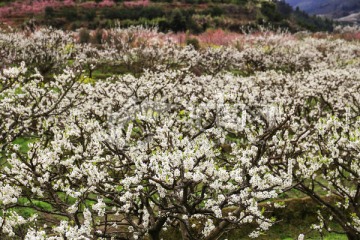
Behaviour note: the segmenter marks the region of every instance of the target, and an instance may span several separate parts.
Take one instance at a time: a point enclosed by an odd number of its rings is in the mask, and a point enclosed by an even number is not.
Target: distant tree
[[[84,28],[80,30],[79,35],[79,39],[80,43],[88,43],[90,39],[90,35],[89,30],[88,30]]]
[[[248,0],[235,0],[234,2],[239,5],[244,5],[249,2],[248,1]]]
[[[69,8],[65,9],[63,13],[65,17],[68,21],[73,21],[77,19],[78,15],[77,10],[74,8]]]
[[[276,8],[279,13],[285,18],[289,18],[292,12],[293,11],[291,6],[283,0],[276,2]]]
[[[171,17],[170,26],[171,29],[176,32],[183,31],[187,30],[186,29],[186,19],[182,12],[178,9],[175,9],[172,13]]]
[[[54,15],[54,9],[52,7],[48,6],[45,8],[45,17],[48,18],[52,18]]]
[[[261,7],[261,13],[265,16],[266,16],[269,21],[281,21],[282,19],[282,17],[280,13],[278,12],[275,4],[271,2],[262,2]]]
[[[216,6],[212,6],[207,9],[205,13],[207,13],[211,15],[213,17],[220,16],[224,14],[224,10],[218,6],[214,5]]]
[[[169,30],[170,28],[170,24],[168,20],[163,19],[159,21],[158,24],[159,29],[161,32],[165,32]]]
[[[90,9],[85,12],[85,16],[86,20],[91,21],[93,21],[96,16],[96,11],[94,9]]]
[[[141,8],[140,12],[140,16],[147,19],[152,19],[156,18],[163,17],[165,13],[161,7],[157,7],[153,6],[154,7],[145,7]]]
[[[186,39],[186,44],[189,45],[193,46],[195,50],[196,48],[196,50],[200,49],[200,44],[198,39],[196,38],[190,38]]]
[[[92,40],[93,43],[97,44],[101,44],[102,42],[103,30],[101,29],[97,29],[94,34]]]

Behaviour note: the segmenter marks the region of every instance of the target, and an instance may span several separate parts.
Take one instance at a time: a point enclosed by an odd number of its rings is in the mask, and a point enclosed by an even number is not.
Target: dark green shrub
[[[94,30],[94,29],[98,28],[100,24],[98,20],[94,20],[96,21],[92,21],[88,23],[88,29]]]
[[[224,14],[224,10],[218,6],[212,6],[210,7],[206,10],[204,11],[205,15],[211,15],[213,17],[220,16]]]
[[[47,22],[48,25],[53,27],[57,29],[65,28],[64,27],[66,23],[66,20],[59,18],[54,18],[52,19],[51,19],[48,21]]]
[[[170,28],[170,24],[168,20],[163,19],[159,21],[158,24],[159,31],[163,32],[167,32]]]
[[[84,28],[82,28],[79,33],[79,39],[80,43],[89,43],[90,37],[90,35],[89,30],[88,30]]]
[[[198,50],[199,48],[200,50],[200,44],[198,39],[196,38],[187,38],[186,41],[186,45],[190,45],[194,47],[194,49]]]
[[[263,15],[267,17],[268,21],[281,21],[283,18],[279,12],[278,12],[275,4],[271,2],[262,2],[261,7],[261,12]]]
[[[231,3],[232,0],[212,0],[213,3]]]
[[[293,11],[291,6],[289,4],[282,0],[283,1],[278,1],[276,4],[277,11],[285,18],[289,18],[292,12]]]
[[[76,21],[74,22],[73,22],[70,24],[70,28],[73,32],[74,31],[80,28],[81,26],[82,28],[82,24],[80,22]]]
[[[247,0],[233,0],[234,3],[238,5],[244,5],[249,1]]]
[[[94,20],[96,16],[96,12],[95,9],[88,9],[85,13],[85,17],[87,21],[92,21]]]
[[[141,8],[140,15],[142,18],[153,19],[163,17],[165,14],[162,8],[160,7],[152,6],[148,6],[150,7],[145,7]]]
[[[102,43],[102,39],[103,31],[102,29],[97,29],[95,32],[94,36],[92,38],[92,43],[96,44],[100,44]]]
[[[54,9],[52,7],[48,6],[45,8],[45,17],[48,18],[53,18],[54,16]]]
[[[186,18],[185,17],[182,12],[178,9],[176,9],[172,12],[170,20],[170,27],[174,32],[185,31],[187,26]]]
[[[191,31],[191,33],[197,34],[201,33],[207,29],[207,26],[205,29],[204,26],[201,26],[191,18],[188,20],[187,21],[187,25],[186,29]]]
[[[77,19],[78,17],[77,9],[75,8],[64,8],[62,11],[62,15],[67,19],[65,20],[72,21],[73,21]]]

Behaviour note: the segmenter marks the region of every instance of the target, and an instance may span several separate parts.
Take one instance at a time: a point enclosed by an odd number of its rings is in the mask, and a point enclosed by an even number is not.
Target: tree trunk
[[[164,224],[165,224],[167,218],[165,217],[160,217],[156,222],[154,225],[148,232],[150,236],[151,240],[160,240],[160,233]]]
[[[186,224],[180,221],[179,223],[180,227],[181,234],[182,236],[182,240],[190,240],[191,238],[189,235],[188,231],[185,225]]]
[[[151,240],[160,240],[160,231],[158,230],[151,230],[150,229],[149,234],[151,238]]]
[[[352,231],[348,231],[347,230],[346,235],[348,239],[349,240],[359,240],[360,238],[360,237],[359,233]]]

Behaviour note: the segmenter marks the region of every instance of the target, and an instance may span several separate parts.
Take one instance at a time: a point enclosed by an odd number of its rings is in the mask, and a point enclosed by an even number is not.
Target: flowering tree
[[[13,87],[2,93],[8,97],[3,104],[4,111],[11,102],[29,102],[29,106],[22,104],[17,108],[7,109],[9,115],[7,122],[21,114],[27,124],[17,127],[8,124],[6,139],[29,135],[34,139],[26,153],[13,144],[5,146],[6,163],[12,167],[5,167],[3,173],[3,183],[6,188],[12,187],[14,195],[4,196],[4,211],[17,207],[32,207],[41,212],[62,216],[75,223],[72,227],[69,222],[61,221],[59,227],[53,230],[58,234],[74,234],[67,237],[83,236],[113,236],[125,231],[124,237],[130,237],[126,232],[131,232],[134,238],[141,237],[148,233],[154,239],[158,239],[160,231],[167,225],[180,224],[184,238],[195,239],[201,238],[214,239],[230,225],[236,225],[255,221],[259,223],[259,230],[267,230],[273,221],[266,218],[257,206],[258,201],[276,197],[278,192],[289,186],[288,171],[283,172],[283,178],[269,176],[267,166],[257,166],[260,158],[257,147],[232,145],[233,149],[225,159],[220,149],[226,134],[223,128],[229,115],[222,117],[217,108],[227,107],[220,95],[214,95],[209,107],[189,90],[184,97],[184,90],[194,86],[193,78],[183,78],[182,72],[148,73],[138,79],[128,76],[116,79],[115,83],[99,82],[93,86],[79,82],[77,74],[69,70],[40,89],[35,88],[41,83],[41,76],[32,75],[28,84],[17,86],[24,92],[19,95]],[[207,91],[210,86],[217,82],[202,77],[197,88]],[[153,110],[152,115],[139,110],[148,106],[159,106],[171,104],[166,110]],[[135,109],[134,117],[108,126],[109,117],[121,119]],[[11,77],[22,80],[16,73],[25,74],[24,69],[12,69],[4,71]],[[50,211],[36,206],[35,199],[49,204]],[[31,100],[33,95],[43,98],[35,108]],[[24,205],[16,201],[16,197],[26,198]],[[228,215],[222,215],[225,208],[232,209]],[[126,230],[114,227],[129,226]],[[161,96],[162,91],[172,93]],[[78,216],[84,215],[84,223]],[[37,231],[28,234],[44,234]],[[189,105],[184,102],[188,97]],[[202,231],[195,231],[201,227]]]
[[[297,40],[291,37],[287,44],[280,44],[285,35],[273,35],[268,38],[248,36],[241,39],[243,47],[233,46],[196,51],[190,47],[182,47],[167,41],[145,41],[133,39],[138,29],[110,30],[108,40],[101,48],[77,43],[69,33],[42,29],[26,38],[20,33],[1,34],[0,52],[4,66],[0,73],[0,145],[0,236],[19,237],[30,239],[140,239],[148,237],[159,240],[164,230],[179,229],[183,239],[217,239],[226,232],[250,223],[252,228],[251,237],[257,237],[277,221],[266,210],[267,206],[281,206],[277,200],[279,194],[295,188],[307,194],[324,208],[325,212],[319,216],[321,223],[312,228],[323,229],[331,216],[340,225],[350,239],[357,239],[359,229],[358,198],[359,84],[358,61],[349,61],[358,57],[359,44],[355,42],[334,41],[313,39]],[[97,79],[89,73],[106,64],[114,69],[125,66],[134,71],[129,74],[115,74],[104,80]],[[336,202],[327,201],[321,188],[325,189]],[[22,209],[31,209],[31,214],[24,215]]]

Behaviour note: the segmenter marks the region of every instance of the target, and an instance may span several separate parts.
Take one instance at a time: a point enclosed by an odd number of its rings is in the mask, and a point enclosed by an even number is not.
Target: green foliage
[[[283,0],[281,1],[276,2],[276,8],[279,13],[284,17],[282,18],[289,18],[292,12],[293,11],[291,6],[284,1]]]
[[[101,44],[102,42],[102,37],[103,31],[104,30],[98,29],[95,31],[95,35],[93,39],[93,43],[97,44]]]
[[[80,43],[89,43],[90,39],[90,35],[89,30],[88,30],[84,28],[82,29],[81,29],[79,33],[79,37]]]
[[[88,21],[92,21],[94,20],[96,16],[96,12],[95,9],[87,9],[89,10],[85,11],[85,19]]]
[[[165,15],[164,11],[162,8],[153,6],[148,6],[150,7],[145,7],[123,8],[105,8],[102,10],[102,14],[105,18],[110,19],[118,19],[123,20],[127,19],[132,20],[137,20],[141,18],[143,18],[152,19],[161,17]]]
[[[185,31],[186,29],[186,25],[187,25],[185,16],[183,14],[179,9],[175,9],[172,13],[170,23],[169,25],[172,31],[173,30],[174,32]]]
[[[214,5],[210,6],[210,7],[206,9],[201,12],[204,15],[209,15],[213,17],[215,17],[220,16],[224,14],[224,9],[223,9],[220,7],[216,5]]]
[[[314,32],[317,31],[332,31],[333,29],[333,22],[327,19],[324,20],[318,17],[314,16],[311,17],[303,11],[297,10],[293,13],[293,17],[300,27],[307,29]]]
[[[200,44],[198,39],[196,38],[190,38],[186,39],[186,44],[189,45],[193,46],[195,50],[196,48],[196,50],[200,49]]]
[[[151,6],[147,7],[145,7],[141,8],[140,14],[141,18],[152,19],[163,17],[165,14],[163,9],[159,7]]]
[[[50,18],[54,17],[54,9],[51,7],[47,6],[45,9],[45,16],[46,18]]]
[[[159,3],[157,2],[171,3],[174,1],[172,0],[152,0],[152,2]]]
[[[20,146],[19,150],[23,153],[27,153],[27,152],[29,149],[28,144],[33,142],[36,140],[33,138],[18,138],[13,141],[13,144],[16,144]]]
[[[281,14],[277,11],[277,8],[275,4],[270,2],[262,2],[261,7],[261,12],[267,19],[269,21],[273,22],[273,21],[277,22],[282,20],[283,18]]]
[[[234,0],[234,3],[240,5],[244,5],[248,3],[250,1],[248,0]]]
[[[67,8],[63,9],[62,14],[66,19],[66,20],[71,21],[73,21],[77,19],[78,17],[77,9],[72,7],[73,8]]]

